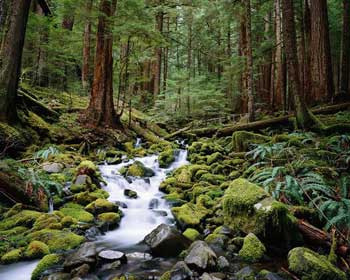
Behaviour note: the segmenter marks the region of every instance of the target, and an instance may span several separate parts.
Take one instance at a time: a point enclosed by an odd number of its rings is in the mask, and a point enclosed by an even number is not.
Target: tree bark
[[[3,41],[0,53],[0,121],[9,122],[14,122],[17,120],[16,101],[17,92],[20,75],[21,67],[22,54],[25,37],[26,28],[31,1],[29,0],[17,0],[12,2],[11,8],[9,10],[9,24],[6,30]]]
[[[93,3],[93,0],[88,0],[86,4],[86,14],[88,18],[87,19],[85,23],[84,35],[83,44],[83,57],[82,78],[82,85],[85,90],[89,88],[90,74],[91,49],[91,34],[92,24],[90,16],[91,16],[91,12]]]
[[[350,2],[347,0],[343,0],[343,20],[342,41],[341,48],[340,77],[339,96],[338,96],[340,100],[350,99],[349,89],[350,67]]]
[[[252,38],[251,17],[251,4],[250,0],[245,0],[246,20],[246,24],[247,46],[247,69],[248,73],[247,88],[247,93],[248,101],[247,105],[248,109],[248,120],[252,123],[255,119],[254,98],[254,78],[253,61],[252,42]]]
[[[328,15],[327,0],[311,0],[310,10],[311,14],[311,58],[312,92],[312,97],[314,102],[322,102],[331,100],[333,96],[334,92],[333,73],[332,68],[331,51],[329,33]]]
[[[295,21],[295,16],[293,4],[293,0],[282,0],[282,14],[283,34],[284,44],[286,56],[288,67],[288,73],[291,84],[292,94],[294,103],[295,111],[296,118],[298,127],[304,129],[308,129],[314,124],[314,120],[307,107],[305,103],[304,95],[302,93],[302,88],[300,80],[298,58],[296,46],[297,46],[296,36]]]
[[[161,73],[162,57],[163,53],[161,47],[157,47],[155,50],[155,61],[154,61],[152,66],[153,84],[153,94],[154,100],[158,97],[160,93],[161,81]],[[164,15],[163,11],[159,11],[156,16],[156,29],[161,35],[163,32]]]
[[[114,106],[113,97],[113,63],[112,46],[113,48],[112,17],[116,10],[117,0],[101,0],[100,5],[100,13],[98,22],[96,51],[95,58],[95,65],[93,82],[89,106],[85,114],[87,124],[94,127],[98,127],[102,126],[107,127],[115,127],[119,124],[119,120],[117,117]]]

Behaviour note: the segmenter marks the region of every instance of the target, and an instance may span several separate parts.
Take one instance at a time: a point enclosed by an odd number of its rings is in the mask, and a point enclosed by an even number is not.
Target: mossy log
[[[187,130],[188,133],[194,134],[198,137],[201,137],[215,135],[220,137],[232,135],[233,132],[240,131],[254,131],[268,127],[278,126],[285,125],[293,125],[294,114],[290,114],[288,115],[269,119],[243,124],[237,124],[221,128],[214,128],[216,127]],[[331,114],[343,110],[350,108],[350,103],[343,103],[341,104],[333,105],[311,110],[312,114]],[[350,131],[350,126],[344,125],[338,125],[327,128],[323,128],[325,133],[331,133],[333,130],[338,132],[343,130]]]
[[[56,121],[59,117],[59,113],[49,108],[43,104],[34,97],[28,92],[24,89],[19,89],[18,92],[18,97],[22,99],[23,103],[32,111],[41,116],[45,118],[48,117]]]
[[[21,203],[24,205],[28,205],[24,208],[40,210],[39,209],[39,208],[28,206],[34,204],[30,196],[26,193],[25,188],[25,183],[22,179],[15,175],[0,171],[0,195],[4,196],[9,202],[14,203]]]
[[[326,232],[321,230],[310,224],[302,220],[298,220],[297,224],[300,232],[303,236],[305,241],[310,244],[312,245],[325,247],[327,248],[331,248],[332,244],[332,235]],[[349,246],[344,244],[340,242],[337,242],[338,246],[337,250],[337,254],[341,256],[346,256],[349,251]]]

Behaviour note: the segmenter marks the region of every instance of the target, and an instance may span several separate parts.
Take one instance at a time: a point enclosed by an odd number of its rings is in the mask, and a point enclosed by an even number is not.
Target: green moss
[[[69,227],[78,223],[78,220],[70,216],[64,216],[66,217],[62,218],[61,223],[64,227]]]
[[[220,239],[224,239],[224,240],[228,238],[225,235],[216,233],[211,233],[213,234],[209,234],[205,239],[205,243],[206,242],[209,244],[216,243],[216,241]]]
[[[14,215],[19,213],[22,210],[23,206],[21,203],[18,203],[16,204],[3,214],[3,218],[8,218]]]
[[[266,249],[263,243],[252,233],[249,233],[244,239],[243,246],[239,252],[239,256],[245,261],[250,262],[257,262],[262,259],[266,251]]]
[[[85,206],[96,200],[100,198],[108,198],[109,196],[109,195],[105,190],[99,189],[93,192],[84,192],[74,195],[74,201],[79,204]]]
[[[212,165],[213,163],[222,161],[223,159],[223,155],[221,153],[217,152],[215,153],[214,153],[207,157],[207,163],[208,165]]]
[[[82,172],[82,174],[92,174],[90,173],[95,174],[93,173],[97,172],[98,168],[97,167],[93,162],[88,160],[85,160],[81,162],[78,167],[78,170],[84,170],[88,172]]]
[[[233,216],[243,211],[249,212],[249,211],[253,210],[254,205],[263,199],[269,196],[263,189],[256,185],[242,178],[234,180],[231,184],[229,188],[225,192],[223,200],[223,208],[225,213],[229,216]]]
[[[193,227],[197,227],[201,224],[202,219],[208,215],[210,211],[204,207],[199,205],[196,205],[191,203],[187,203],[179,207],[173,207],[171,210],[176,220],[180,225],[182,228]]]
[[[173,205],[180,206],[187,202],[183,199],[183,194],[182,194],[178,192],[173,192],[169,194],[165,196],[164,195],[164,199],[168,202]]]
[[[8,237],[21,234],[29,230],[28,229],[28,228],[22,226],[18,226],[8,230],[0,231],[0,236],[4,237]]]
[[[301,247],[297,247],[290,251],[288,255],[289,270],[295,274],[300,277],[301,280],[343,280],[347,279],[345,273],[339,269],[327,260],[327,257],[320,255],[309,249]]]
[[[118,206],[115,204],[105,199],[102,199],[100,198],[89,204],[85,207],[85,210],[91,213],[96,214],[100,214],[106,212],[114,212],[118,211]]]
[[[60,250],[69,250],[75,248],[85,241],[84,237],[77,235],[69,231],[62,230],[58,230],[42,229],[44,230],[37,231],[29,234],[27,237],[30,240],[39,240],[43,242],[48,245],[51,252],[54,252]]]
[[[248,150],[250,144],[260,144],[265,143],[271,141],[271,138],[263,135],[245,131],[238,131],[233,133],[232,138],[232,145],[233,151],[238,152],[243,152]]]
[[[226,180],[226,177],[223,175],[213,174],[207,173],[202,175],[201,174],[200,180],[211,183],[211,184],[218,185],[222,183]]]
[[[28,210],[24,210],[19,212],[19,213],[4,219],[0,222],[0,230],[5,230],[13,228],[19,226],[31,227],[34,223],[38,217],[42,215],[42,213],[35,211]]]
[[[200,233],[195,229],[191,228],[187,228],[183,234],[185,237],[192,241],[194,241],[198,239],[199,239],[200,235]]]
[[[52,230],[52,226],[60,222],[61,218],[58,216],[54,214],[50,214],[47,213],[43,214],[35,221],[33,227],[34,230],[38,230],[46,228],[51,228]]]
[[[28,258],[32,259],[42,257],[49,254],[50,252],[49,247],[44,243],[40,241],[32,241],[28,246],[25,252],[25,256]]]
[[[31,280],[39,280],[42,273],[49,269],[49,268],[62,262],[62,257],[56,254],[49,254],[51,255],[46,255],[38,264],[32,273],[31,278]]]
[[[87,223],[92,223],[94,220],[94,216],[90,213],[84,210],[80,209],[73,208],[69,208],[63,207],[64,208],[60,208],[60,210],[65,216],[69,216],[75,219],[80,222]]]
[[[72,193],[78,193],[82,192],[87,191],[89,190],[88,186],[85,184],[81,184],[75,185],[77,184],[72,184],[69,188]]]
[[[143,163],[139,161],[135,161],[134,163],[125,167],[118,171],[122,174],[122,175],[136,177],[150,177],[154,176],[154,172],[152,169],[145,167]]]
[[[98,220],[102,222],[107,223],[111,225],[115,225],[119,223],[121,219],[120,215],[118,213],[114,213],[113,212],[109,213],[103,213],[99,215],[98,216]]]
[[[21,249],[15,249],[11,251],[2,256],[1,261],[2,263],[7,264],[8,264],[20,261],[22,259],[23,255]]]
[[[171,271],[168,271],[164,273],[160,278],[160,280],[170,280],[171,278]]]
[[[160,153],[158,157],[159,167],[164,168],[168,168],[175,160],[175,151],[171,148],[169,148],[164,151]]]
[[[185,167],[180,168],[178,172],[177,170],[176,178],[178,182],[183,183],[191,183],[192,179],[192,175],[190,171],[187,166],[183,166]]]

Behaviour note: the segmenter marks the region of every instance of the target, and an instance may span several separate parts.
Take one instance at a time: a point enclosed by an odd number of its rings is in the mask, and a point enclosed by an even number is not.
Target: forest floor
[[[164,273],[160,279],[257,279],[328,279],[347,279],[349,256],[348,229],[350,225],[349,174],[350,152],[350,134],[339,134],[324,135],[319,133],[298,131],[287,125],[261,128],[251,131],[236,131],[230,136],[199,137],[192,131],[170,135],[176,131],[167,131],[163,124],[156,124],[141,112],[133,109],[130,122],[128,111],[122,116],[123,128],[119,130],[89,128],[78,122],[79,116],[88,103],[88,98],[44,89],[34,89],[22,84],[22,90],[33,98],[35,105],[24,101],[19,116],[23,125],[11,126],[0,123],[0,215],[0,257],[3,264],[42,258],[31,278],[40,280],[42,275],[59,272],[62,279],[93,274],[100,269],[95,252],[86,256],[67,265],[67,254],[88,240],[93,227],[103,231],[117,227],[123,217],[121,206],[107,200],[109,195],[103,188],[104,181],[98,168],[99,164],[115,165],[132,158],[157,154],[160,167],[167,168],[174,162],[177,150],[184,147],[178,140],[186,140],[189,164],[174,170],[160,186],[178,226],[172,237],[153,232],[156,237],[161,239],[161,245],[148,241],[154,257],[179,254],[175,247],[183,248],[176,265]],[[327,125],[350,124],[350,111],[344,110],[336,113],[317,116]],[[146,166],[135,163],[118,172],[126,177],[149,177]],[[117,267],[109,273],[107,279],[146,279],[139,275],[124,274]],[[142,139],[142,145],[134,145],[137,138]],[[51,267],[57,267],[52,273]]]

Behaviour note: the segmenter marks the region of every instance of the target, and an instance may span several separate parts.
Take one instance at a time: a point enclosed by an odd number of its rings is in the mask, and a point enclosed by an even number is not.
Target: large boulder
[[[175,218],[179,225],[182,229],[191,228],[191,227],[198,228],[201,222],[210,212],[211,211],[201,205],[191,203],[187,203],[179,207],[173,207],[171,210]]]
[[[173,267],[170,273],[170,280],[191,280],[193,275],[193,273],[189,268],[185,262],[181,261],[178,261]]]
[[[99,262],[100,264],[113,263],[117,261],[120,261],[120,263],[127,263],[127,258],[125,254],[125,253],[119,251],[107,250],[102,250],[98,255]]]
[[[64,270],[69,271],[82,265],[85,264],[91,265],[96,263],[96,247],[95,243],[89,242],[87,242],[82,245],[77,251],[71,254],[69,254],[64,263]]]
[[[191,268],[200,271],[206,271],[212,269],[216,266],[217,262],[217,257],[214,251],[203,241],[195,241],[190,247],[188,251],[189,251],[184,261]]]
[[[169,148],[164,151],[160,153],[158,157],[159,167],[164,168],[168,168],[175,160],[175,151],[171,148]]]
[[[174,228],[168,225],[162,224],[159,226],[149,234],[145,238],[144,240],[147,245],[150,246],[153,255],[165,257],[176,256],[184,250],[187,249],[190,244],[190,241]]]
[[[152,169],[145,167],[145,166],[142,162],[138,161],[136,161],[130,165],[127,166],[120,169],[119,171],[122,175],[134,177],[151,177],[155,175],[154,171]]]
[[[229,188],[225,192],[223,199],[224,220],[225,224],[235,231],[241,231],[247,234],[253,233],[265,242],[269,242],[289,248],[293,245],[297,245],[302,239],[296,227],[295,220],[285,205],[275,200],[266,192],[260,187],[242,178],[231,181]]]
[[[63,170],[63,165],[59,163],[51,163],[48,162],[44,163],[42,168],[44,168],[42,169],[48,173],[52,174],[53,173],[61,173]]]
[[[288,255],[289,270],[298,276],[302,280],[343,280],[347,279],[346,274],[331,263],[327,259],[327,257],[320,255],[313,251],[309,249],[302,247],[298,247],[291,250]]]

